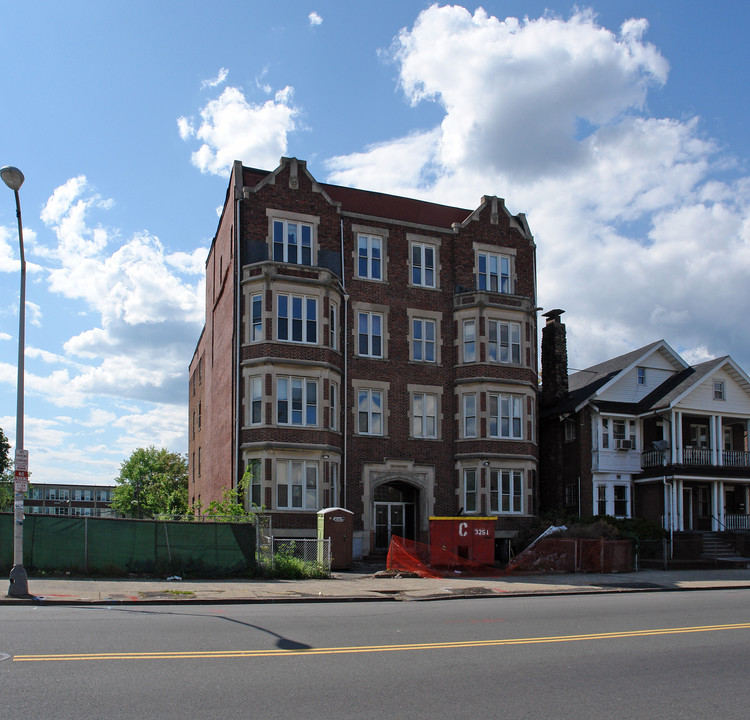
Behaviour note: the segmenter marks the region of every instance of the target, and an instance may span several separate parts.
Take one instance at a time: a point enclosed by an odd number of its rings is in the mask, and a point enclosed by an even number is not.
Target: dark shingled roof
[[[383,193],[323,183],[317,183],[333,201],[339,203],[343,212],[364,215],[441,228],[451,228],[452,224],[464,222],[473,211],[466,209]],[[273,172],[243,166],[243,184],[253,187],[259,184]]]
[[[660,340],[604,362],[569,375],[569,393],[560,402],[544,411],[542,416],[561,415],[570,413],[586,401],[594,397],[598,391],[619,373],[664,341]],[[685,368],[676,373],[639,401],[635,403],[601,400],[595,400],[596,407],[602,412],[631,414],[640,414],[657,409],[667,407],[684,393],[728,360],[728,355]]]

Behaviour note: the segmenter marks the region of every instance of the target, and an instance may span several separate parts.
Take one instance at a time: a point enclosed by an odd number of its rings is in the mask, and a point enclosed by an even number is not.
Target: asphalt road
[[[750,590],[454,600],[435,602],[172,606],[0,606],[0,671],[0,701],[7,718],[448,718],[749,718]]]

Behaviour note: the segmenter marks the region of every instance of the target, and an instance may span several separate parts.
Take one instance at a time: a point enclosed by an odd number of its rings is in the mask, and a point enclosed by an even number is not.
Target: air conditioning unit
[[[619,451],[625,451],[633,449],[633,441],[629,439],[616,439],[615,442],[615,449]]]

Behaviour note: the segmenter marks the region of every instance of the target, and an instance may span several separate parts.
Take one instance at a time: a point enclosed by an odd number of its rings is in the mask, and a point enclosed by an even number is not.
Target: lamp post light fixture
[[[24,367],[25,345],[25,300],[26,266],[23,242],[22,221],[20,205],[19,190],[25,179],[23,174],[19,169],[12,166],[6,166],[0,169],[0,176],[5,184],[14,192],[18,225],[21,271],[19,307],[18,372],[17,387],[17,411],[16,418],[14,496],[14,542],[13,565],[10,572],[10,584],[8,595],[14,597],[28,597],[28,583],[27,576],[23,563],[23,497],[28,476],[28,456],[24,448]]]

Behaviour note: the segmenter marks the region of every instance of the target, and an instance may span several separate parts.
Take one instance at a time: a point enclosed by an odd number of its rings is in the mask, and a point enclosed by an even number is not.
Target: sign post
[[[24,503],[23,496],[28,488],[28,451],[24,449],[17,449],[15,455],[14,490],[14,555],[13,566],[10,573],[10,584],[9,595],[15,597],[24,597],[28,595],[28,579],[23,563],[23,533]]]

